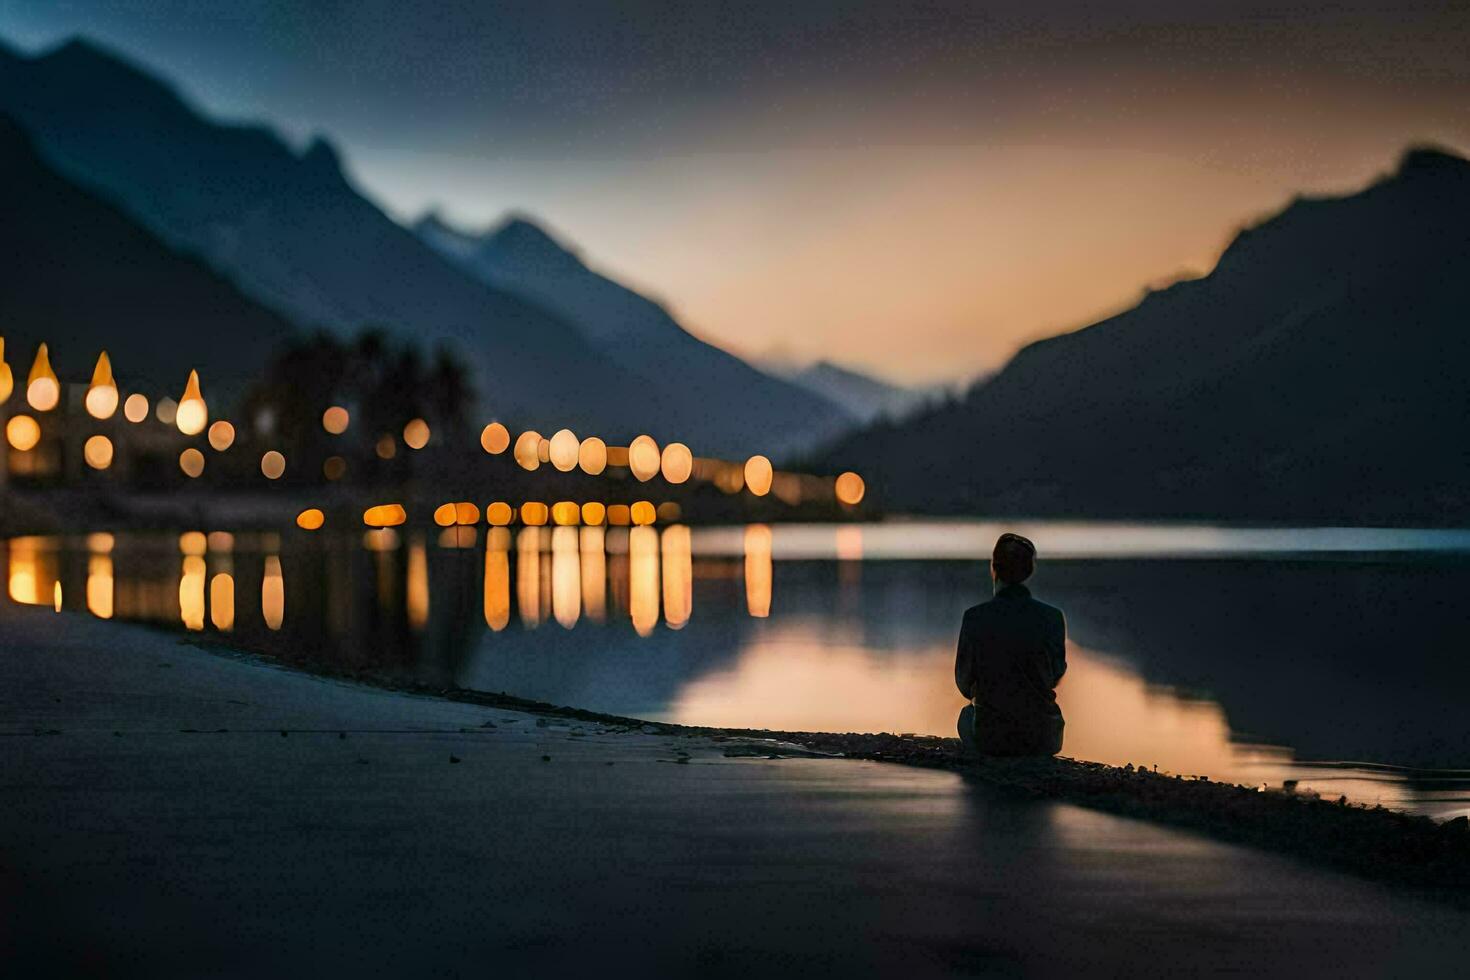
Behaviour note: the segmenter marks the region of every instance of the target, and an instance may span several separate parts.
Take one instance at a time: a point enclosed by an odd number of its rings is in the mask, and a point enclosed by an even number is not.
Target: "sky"
[[[954,382],[995,370],[1024,342],[1080,326],[1136,302],[1146,288],[1207,271],[1236,230],[1281,208],[1297,194],[1345,193],[1390,170],[1406,144],[1428,142],[1470,152],[1470,4],[1045,2],[693,3],[302,2],[189,0],[0,0],[0,37],[29,51],[84,33],[171,77],[197,106],[223,118],[267,121],[295,142],[325,133],[339,148],[357,186],[406,223],[431,206],[460,226],[487,227],[511,210],[534,216],[601,270],[664,302],[690,331],[746,356],[804,361],[824,357],[906,383]]]

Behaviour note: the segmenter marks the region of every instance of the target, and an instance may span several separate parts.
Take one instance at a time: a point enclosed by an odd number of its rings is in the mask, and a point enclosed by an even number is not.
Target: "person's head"
[[[999,537],[994,547],[991,562],[992,577],[998,584],[1013,585],[1023,583],[1033,574],[1035,568],[1036,548],[1030,540],[1017,534],[1006,532]]]

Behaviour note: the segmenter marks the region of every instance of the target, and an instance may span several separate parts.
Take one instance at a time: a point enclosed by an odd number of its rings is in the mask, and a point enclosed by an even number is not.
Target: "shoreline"
[[[1429,896],[1470,908],[1470,818],[1462,816],[1444,822],[1383,807],[1322,799],[1313,794],[1273,791],[1125,765],[1121,767],[1060,756],[1048,759],[974,759],[962,753],[958,738],[909,734],[809,732],[685,725],[628,717],[498,693],[408,683],[369,671],[354,671],[311,660],[292,660],[226,643],[187,636],[178,641],[212,654],[405,694],[599,724],[615,730],[704,739],[723,744],[725,756],[846,758],[957,772],[993,790],[1025,798],[1052,800],[1199,833],[1216,840],[1251,846],[1375,881],[1425,890]]]

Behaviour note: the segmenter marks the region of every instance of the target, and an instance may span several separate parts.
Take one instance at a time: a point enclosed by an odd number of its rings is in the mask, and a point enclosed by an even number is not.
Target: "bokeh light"
[[[191,447],[184,450],[179,457],[179,465],[182,471],[190,478],[198,478],[202,473],[205,466],[205,459],[203,455],[198,449]]]
[[[47,344],[41,343],[38,348],[28,379],[27,390],[27,401],[32,408],[41,412],[49,411],[55,408],[59,401],[60,391],[59,383],[50,363]]]
[[[513,452],[514,459],[522,468],[528,471],[535,471],[539,466],[538,447],[542,439],[539,433],[533,430],[527,430],[517,438]]]
[[[207,407],[200,392],[198,373],[191,370],[186,384],[186,388],[177,408],[175,421],[179,430],[186,435],[195,435],[203,431],[208,421]]]
[[[345,475],[347,468],[346,460],[340,456],[333,456],[326,459],[323,463],[323,476],[329,481],[335,481],[340,479]]]
[[[608,524],[612,526],[627,526],[631,523],[630,506],[625,504],[611,504],[606,506],[606,519]]]
[[[510,445],[510,435],[508,429],[501,422],[492,422],[484,427],[480,437],[481,447],[489,454],[498,455],[504,452]]]
[[[581,510],[581,519],[583,524],[593,526],[602,525],[606,517],[607,509],[601,502],[589,502],[582,505]]]
[[[598,475],[604,472],[608,462],[607,446],[603,440],[594,436],[583,440],[579,448],[578,457],[578,462],[582,470],[589,475]]]
[[[630,518],[632,523],[637,526],[645,526],[654,524],[657,518],[656,508],[650,501],[638,501],[630,506]]]
[[[403,431],[403,441],[411,450],[419,450],[428,444],[430,437],[430,428],[423,418],[416,418],[408,422]]]
[[[754,496],[765,496],[770,490],[773,477],[773,468],[768,458],[762,455],[754,455],[747,460],[743,473],[745,485]]]
[[[659,472],[661,461],[661,456],[658,445],[650,436],[640,435],[628,446],[628,465],[634,476],[640,481],[647,481]]]
[[[385,434],[378,439],[375,448],[376,455],[381,459],[388,460],[395,458],[397,451],[397,446],[396,439],[390,434]]]
[[[693,455],[687,446],[675,441],[664,448],[661,458],[661,471],[665,480],[672,484],[681,484],[688,480],[693,470]]]
[[[166,425],[173,425],[176,420],[178,405],[172,398],[165,396],[155,404],[155,416],[158,421]]]
[[[10,365],[4,361],[4,338],[0,335],[0,404],[8,400],[13,390],[13,373]]]
[[[465,526],[477,525],[479,518],[479,508],[474,502],[462,501],[454,504],[455,516],[455,521],[458,525]]]
[[[580,442],[572,431],[564,428],[558,431],[549,442],[549,461],[558,470],[562,472],[568,472],[577,467],[579,458]]]
[[[840,503],[847,506],[854,506],[861,502],[865,495],[865,482],[857,473],[849,471],[843,473],[836,479],[834,487],[835,496]]]
[[[549,516],[549,509],[546,504],[538,502],[524,502],[520,509],[520,515],[523,525],[538,527],[546,524]]]
[[[455,504],[450,502],[439,505],[433,513],[433,520],[436,525],[442,527],[447,527],[455,525]]]
[[[406,520],[406,513],[401,504],[391,503],[377,505],[367,508],[363,516],[363,521],[367,526],[377,528],[393,527],[403,524]]]
[[[285,471],[286,461],[283,454],[275,450],[270,450],[261,456],[260,470],[267,479],[274,480],[279,479]]]
[[[222,452],[230,448],[235,438],[235,428],[229,421],[219,420],[210,425],[207,437],[209,444],[214,450]]]
[[[133,393],[125,400],[123,409],[125,418],[131,423],[140,423],[146,419],[149,409],[149,402],[146,396],[140,393]]]
[[[325,431],[333,435],[339,435],[346,431],[350,423],[350,416],[348,411],[340,406],[333,405],[324,411],[322,418],[322,426]]]
[[[574,526],[580,523],[581,507],[573,501],[560,501],[552,506],[552,521],[559,526]]]
[[[325,519],[324,512],[317,508],[309,508],[299,513],[296,519],[297,526],[308,531],[314,531],[319,529],[324,525]]]
[[[98,434],[87,438],[83,448],[83,454],[86,464],[94,469],[101,470],[107,469],[111,465],[114,455],[113,443],[107,436]]]
[[[486,521],[494,527],[503,527],[509,525],[514,518],[514,510],[507,502],[496,501],[486,507]]]
[[[40,426],[33,417],[26,415],[15,415],[7,422],[6,429],[7,440],[12,447],[21,452],[25,452],[34,448],[39,441],[41,434]]]
[[[99,355],[90,384],[85,396],[84,405],[88,413],[96,419],[109,419],[116,411],[119,400],[118,392],[112,373],[109,355],[104,351]]]

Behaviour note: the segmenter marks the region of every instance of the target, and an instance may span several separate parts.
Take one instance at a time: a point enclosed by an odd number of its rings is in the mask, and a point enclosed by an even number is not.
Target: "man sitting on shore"
[[[1064,721],[1053,691],[1066,669],[1064,617],[1060,610],[1033,598],[1024,583],[1034,571],[1036,552],[1031,540],[1009,532],[997,539],[991,562],[994,597],[964,612],[954,672],[958,689],[972,703],[960,712],[958,730],[967,751],[992,756],[1052,756],[1061,750]]]

